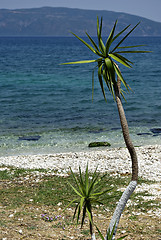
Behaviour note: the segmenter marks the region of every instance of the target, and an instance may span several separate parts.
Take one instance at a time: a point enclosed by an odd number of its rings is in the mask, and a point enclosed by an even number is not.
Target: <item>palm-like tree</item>
[[[134,50],[132,49],[137,48],[144,45],[128,46],[120,46],[124,41],[134,30],[139,24],[139,23],[135,26],[127,33],[125,34],[126,30],[131,26],[129,25],[120,32],[114,36],[117,23],[116,21],[109,35],[105,44],[103,43],[102,36],[102,17],[100,23],[97,17],[97,31],[98,45],[94,42],[92,38],[86,32],[86,34],[92,45],[90,45],[81,38],[73,33],[71,33],[90,49],[93,53],[97,55],[97,59],[93,60],[89,60],[66,63],[63,64],[72,64],[93,63],[97,63],[98,73],[98,77],[104,98],[106,100],[104,85],[105,84],[108,88],[113,97],[116,102],[119,114],[124,140],[131,157],[132,165],[132,177],[130,182],[128,186],[121,197],[118,203],[110,223],[109,227],[107,231],[113,232],[112,231],[115,225],[115,229],[113,235],[114,240],[119,220],[127,202],[137,185],[138,175],[138,162],[136,152],[132,142],[130,138],[128,125],[125,114],[121,99],[122,96],[124,99],[124,92],[121,87],[121,82],[128,92],[130,88],[124,79],[120,70],[117,64],[121,64],[131,69],[133,63],[122,55],[128,53],[144,53],[148,51],[144,51]],[[113,47],[113,43],[123,32],[125,35],[121,40],[115,44],[117,45]],[[92,83],[94,80],[94,70],[92,76]],[[94,236],[91,237],[94,239]],[[93,93],[93,86],[92,91]],[[107,240],[107,234],[106,237]]]

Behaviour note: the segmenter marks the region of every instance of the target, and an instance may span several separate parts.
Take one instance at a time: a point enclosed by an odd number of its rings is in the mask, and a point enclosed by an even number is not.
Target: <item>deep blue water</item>
[[[107,90],[107,103],[105,103],[97,78],[97,71],[95,77],[95,83],[94,98],[92,103],[92,70],[96,64],[70,65],[60,65],[60,63],[79,60],[94,59],[95,57],[79,40],[72,38],[28,37],[0,37],[0,141],[1,155],[6,155],[28,153],[37,153],[60,152],[87,149],[90,141],[109,141],[113,147],[124,145],[116,105]],[[126,95],[127,103],[123,101],[127,118],[129,124],[131,135],[135,145],[156,144],[161,144],[161,134],[152,133],[150,129],[157,128],[161,128],[161,49],[161,38],[157,37],[141,37],[133,38],[127,39],[127,44],[131,45],[146,44],[142,49],[153,51],[152,53],[138,54],[132,54],[127,57],[135,63],[132,69],[127,69],[124,67],[120,67],[125,79],[131,87],[133,91]],[[23,136],[27,137],[36,136],[40,136],[39,141],[18,140]],[[149,133],[146,135],[136,135],[139,133]]]

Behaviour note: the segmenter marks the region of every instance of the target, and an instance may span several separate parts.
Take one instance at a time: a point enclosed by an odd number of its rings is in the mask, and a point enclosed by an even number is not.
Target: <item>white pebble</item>
[[[20,233],[18,234],[23,234],[23,232],[21,228],[18,232]]]

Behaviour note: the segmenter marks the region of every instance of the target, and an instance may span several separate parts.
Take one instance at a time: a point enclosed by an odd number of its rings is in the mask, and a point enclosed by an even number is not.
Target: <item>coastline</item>
[[[89,170],[93,172],[98,165],[98,171],[103,172],[108,172],[112,174],[120,174],[122,175],[131,174],[131,160],[128,152],[126,148],[106,148],[108,149],[95,150],[80,152],[56,153],[48,154],[26,155],[21,155],[4,157],[0,157],[0,168],[6,166],[10,166],[19,168],[32,169],[48,169],[52,171],[58,172],[63,175],[67,174],[70,170],[70,166],[74,172],[78,172],[78,168],[80,165],[83,172],[88,161]],[[150,180],[161,181],[161,145],[146,145],[148,146],[135,147],[138,156],[139,172],[139,177],[141,177]]]

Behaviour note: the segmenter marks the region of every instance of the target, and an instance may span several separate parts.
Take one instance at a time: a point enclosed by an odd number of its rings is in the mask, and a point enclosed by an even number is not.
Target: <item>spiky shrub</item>
[[[76,204],[75,211],[74,210],[73,220],[76,216],[76,219],[77,225],[80,218],[80,216],[82,216],[81,223],[81,227],[83,227],[84,222],[86,215],[87,215],[89,219],[89,223],[90,231],[91,236],[94,235],[93,228],[93,214],[92,210],[94,205],[96,204],[103,205],[102,198],[105,194],[113,189],[113,188],[108,189],[104,189],[104,186],[101,185],[103,179],[107,174],[102,175],[104,176],[100,176],[100,173],[97,172],[97,167],[94,172],[91,176],[89,175],[88,164],[87,164],[85,173],[84,178],[80,167],[79,168],[79,174],[77,177],[74,173],[71,168],[70,168],[73,179],[75,184],[74,187],[70,182],[69,184],[75,193],[76,194],[76,198],[75,198],[69,203],[65,209],[70,205],[74,203]],[[111,197],[112,196],[108,197],[111,198]]]
[[[111,220],[109,227],[107,231],[106,240],[107,238],[108,232],[113,232],[113,236],[112,239],[115,239],[115,236],[120,217],[128,200],[135,189],[137,185],[138,175],[138,162],[136,152],[130,137],[128,125],[122,103],[121,97],[125,98],[124,97],[124,92],[120,85],[123,84],[125,89],[129,91],[129,87],[123,77],[118,64],[124,65],[126,67],[131,68],[133,63],[129,59],[125,58],[124,54],[143,53],[150,51],[146,51],[132,50],[145,45],[125,46],[120,46],[135,29],[139,24],[139,23],[135,26],[127,33],[125,33],[131,25],[126,26],[122,31],[115,35],[114,36],[117,23],[116,21],[107,39],[105,45],[102,38],[102,17],[100,23],[97,17],[97,30],[98,46],[94,41],[86,32],[86,34],[92,45],[89,44],[79,37],[73,33],[72,34],[84,44],[87,46],[90,51],[97,55],[97,59],[92,60],[88,60],[66,63],[63,64],[74,64],[91,63],[95,63],[98,70],[98,77],[104,98],[106,100],[105,92],[104,88],[104,84],[106,85],[113,97],[116,102],[119,114],[124,140],[130,155],[132,163],[132,177],[131,181],[122,195]],[[125,34],[120,41],[119,40],[113,48],[113,42],[123,34]],[[92,73],[92,82],[94,82],[94,70]],[[93,88],[94,84],[92,84],[92,94],[93,92]]]

